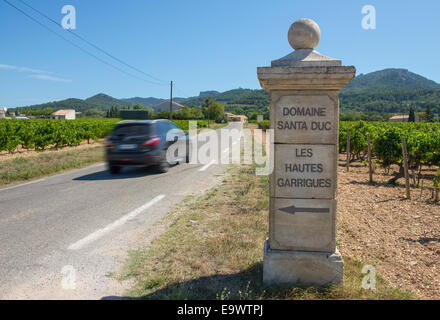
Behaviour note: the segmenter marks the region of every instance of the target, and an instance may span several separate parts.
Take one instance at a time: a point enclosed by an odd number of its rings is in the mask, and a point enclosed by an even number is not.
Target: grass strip
[[[269,202],[268,177],[255,175],[255,168],[251,166],[230,166],[227,175],[220,186],[201,196],[187,198],[181,205],[166,218],[169,225],[166,231],[154,240],[150,247],[130,252],[129,256],[118,277],[120,280],[134,279],[135,285],[125,294],[130,297],[146,299],[414,299],[411,294],[398,288],[391,287],[380,276],[376,277],[376,290],[366,290],[362,288],[362,262],[350,257],[344,257],[345,265],[345,285],[322,287],[263,286],[262,278],[263,244],[268,235],[268,212]]]
[[[28,181],[69,170],[78,168],[82,168],[87,166],[104,160],[104,149],[102,145],[92,147],[76,149],[53,151],[46,151],[31,157],[19,157],[0,161],[0,186],[4,186],[10,184]]]

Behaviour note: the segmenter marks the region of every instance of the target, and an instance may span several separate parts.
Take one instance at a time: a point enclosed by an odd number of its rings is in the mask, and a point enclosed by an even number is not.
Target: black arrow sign
[[[281,211],[291,214],[300,213],[298,212],[309,213],[328,213],[330,212],[329,208],[303,208],[292,206],[288,207],[279,209]]]

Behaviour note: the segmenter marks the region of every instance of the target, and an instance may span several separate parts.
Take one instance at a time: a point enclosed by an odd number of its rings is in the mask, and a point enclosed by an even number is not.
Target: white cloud
[[[65,79],[51,76],[42,74],[36,74],[34,75],[29,75],[28,77],[34,78],[36,79],[52,81],[61,82],[69,82],[73,81],[69,79]]]
[[[12,70],[20,72],[36,73],[45,74],[53,74],[55,73],[47,71],[35,69],[24,67],[10,65],[0,64],[0,69],[8,70]]]
[[[0,64],[0,69],[6,70],[10,70],[20,72],[30,73],[32,74],[27,77],[43,80],[61,82],[70,82],[73,80],[65,79],[53,76],[53,75],[57,75],[55,73],[48,71],[17,66],[12,65]]]

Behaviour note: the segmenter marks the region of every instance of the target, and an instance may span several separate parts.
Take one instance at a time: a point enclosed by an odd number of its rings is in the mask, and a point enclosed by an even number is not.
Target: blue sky
[[[164,81],[174,80],[176,84],[175,96],[194,96],[205,90],[223,91],[239,87],[260,89],[256,74],[256,66],[270,66],[270,62],[292,52],[287,40],[287,31],[292,22],[303,17],[314,19],[321,27],[322,35],[317,50],[323,54],[342,60],[344,65],[355,65],[359,74],[392,67],[405,68],[440,83],[439,41],[437,33],[440,28],[440,0],[403,1],[391,0],[381,1],[363,0],[314,1],[280,0],[265,1],[255,0],[185,0],[23,0],[60,23],[63,17],[60,9],[65,5],[73,5],[76,9],[76,28],[75,32],[122,60]],[[0,107],[13,107],[40,103],[73,97],[86,98],[101,92],[119,98],[152,96],[165,98],[169,96],[169,86],[153,84],[130,77],[99,62],[46,30],[0,0]],[[19,0],[8,0],[51,28],[97,56],[131,73],[136,73],[81,42],[23,5]],[[362,15],[361,10],[364,5],[374,5],[376,9],[376,30],[365,30],[361,27]]]

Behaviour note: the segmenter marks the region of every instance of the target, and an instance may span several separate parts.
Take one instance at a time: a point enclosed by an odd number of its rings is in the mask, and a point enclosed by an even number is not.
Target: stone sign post
[[[314,50],[320,40],[321,32],[319,26],[311,19],[301,19],[292,24],[288,33],[288,41],[295,51],[281,59],[272,61],[271,67],[258,67],[258,76],[261,86],[271,94],[270,115],[271,127],[274,131],[274,170],[270,178],[270,235],[265,244],[263,271],[263,281],[268,284],[275,283],[284,283],[318,285],[342,283],[344,266],[342,258],[336,247],[337,170],[338,150],[339,100],[338,92],[355,76],[355,66],[342,66],[341,61],[324,56]]]

